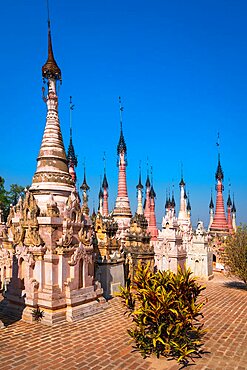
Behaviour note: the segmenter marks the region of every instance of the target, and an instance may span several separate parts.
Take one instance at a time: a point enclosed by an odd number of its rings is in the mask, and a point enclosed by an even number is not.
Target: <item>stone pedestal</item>
[[[124,257],[119,259],[111,260],[109,261],[105,260],[97,263],[96,274],[96,279],[100,282],[103,289],[103,296],[107,299],[114,297],[120,290],[120,286],[125,286],[124,271]]]
[[[120,291],[120,286],[124,286],[125,283],[124,278],[124,258],[120,251],[120,243],[116,236],[118,228],[118,225],[110,215],[105,217],[98,213],[93,221],[95,235],[94,242],[95,266],[95,279],[100,282],[103,289],[103,296],[107,299],[111,298]]]
[[[148,225],[147,221],[144,215],[136,213],[130,222],[130,228],[125,237],[124,250],[126,256],[125,267],[125,274],[126,278],[133,280],[138,264],[146,265],[149,264],[150,270],[153,271],[154,269],[154,248],[150,233],[148,233],[147,229]]]
[[[13,273],[5,295],[7,302],[7,310],[14,312],[24,320],[30,322],[34,322],[33,311],[39,309],[45,314],[40,323],[51,325],[66,321],[75,321],[98,312],[106,307],[105,300],[102,295],[103,291],[99,283],[95,283],[93,254],[92,233],[90,221],[84,217],[78,203],[74,204],[68,200],[68,204],[65,214],[61,216],[56,204],[52,203],[47,204],[47,213],[39,217],[39,209],[33,195],[28,193],[24,202],[23,207],[19,207],[19,215],[16,214],[16,209],[14,209],[14,216],[9,219],[8,239],[13,251]]]

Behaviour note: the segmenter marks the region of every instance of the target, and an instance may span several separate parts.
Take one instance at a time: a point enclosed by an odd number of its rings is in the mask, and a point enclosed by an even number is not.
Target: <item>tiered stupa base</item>
[[[4,310],[6,314],[29,323],[36,322],[33,314],[37,307],[42,311],[44,315],[40,322],[45,325],[50,325],[59,324],[65,322],[74,322],[98,313],[106,309],[108,304],[102,296],[102,289],[99,287],[88,287],[79,289],[79,290],[70,292],[69,297],[61,297],[61,291],[57,286],[56,290],[54,287],[52,294],[50,289],[43,289],[43,291],[39,293],[40,298],[37,301],[37,305],[33,304],[35,302],[28,302],[29,300],[24,301],[24,297],[11,294],[7,292],[4,296],[8,301]]]

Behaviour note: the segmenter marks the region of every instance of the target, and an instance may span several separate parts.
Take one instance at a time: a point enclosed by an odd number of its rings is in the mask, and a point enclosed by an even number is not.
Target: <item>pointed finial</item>
[[[232,203],[230,195],[230,190],[229,192],[227,202],[227,206],[230,207],[232,206]]]
[[[172,179],[172,195],[171,204],[172,208],[176,208],[175,207],[176,203],[175,205],[174,191],[174,184]]]
[[[209,207],[210,209],[214,209],[214,206],[212,194],[212,187],[211,189],[211,197]]]
[[[120,128],[122,132],[122,116],[123,108],[121,100],[121,98],[119,95],[119,104],[120,118]]]
[[[188,197],[187,195],[188,200],[187,205],[187,211],[190,212],[191,210],[190,200],[189,195],[189,190],[188,193]]]
[[[48,23],[48,58],[46,62],[43,66],[42,69],[42,73],[43,79],[48,79],[53,78],[53,79],[62,81],[61,76],[61,71],[56,62],[54,56],[52,47],[51,32],[50,20],[49,9],[49,5],[48,0],[47,1]]]
[[[87,183],[86,180],[86,171],[85,156],[84,159],[84,164],[83,162],[84,168],[84,177],[83,182],[80,188],[82,191],[86,191],[90,189],[90,188]]]
[[[50,22],[51,24],[50,19],[50,11],[49,4],[49,0],[46,0],[47,14],[47,18],[48,28],[49,30],[51,25]]]
[[[217,140],[216,145],[218,149],[218,159],[220,162],[220,136],[218,131],[217,136]]]
[[[230,195],[230,190],[231,186],[230,179],[228,179],[229,184],[227,185],[229,186],[228,193],[227,206],[230,207],[232,206],[231,196]]]
[[[104,173],[106,173],[106,153],[104,150],[103,155],[104,170]]]
[[[139,161],[139,181],[137,186],[135,187],[138,189],[142,190],[143,188],[143,186],[141,182],[141,161]]]
[[[165,209],[169,208],[168,207],[168,191],[166,187],[166,196]]]
[[[105,151],[103,155],[104,169],[104,175],[102,185],[103,189],[108,189],[108,184],[106,174],[106,155]]]
[[[156,193],[155,193],[153,185],[153,167],[151,166],[150,168],[151,182],[150,196],[151,198],[155,198],[156,197]]]
[[[147,164],[146,162],[147,168],[147,174],[146,185],[145,183],[146,187],[146,188],[150,188],[151,185],[149,175],[149,159],[147,156]]]
[[[156,197],[156,193],[155,193],[153,185],[152,184],[150,191],[150,198],[154,198],[153,199]]]
[[[232,210],[231,208],[232,213],[236,213],[236,210],[234,197],[234,193],[233,192],[233,197]]]
[[[70,96],[69,108],[70,110],[70,137],[72,137],[72,112],[74,108],[74,104],[72,102],[72,96]]]
[[[181,161],[181,180],[179,184],[180,187],[185,186],[185,183],[183,177],[183,164]]]
[[[70,96],[69,108],[70,110],[70,140],[67,155],[67,159],[70,166],[71,164],[75,167],[77,167],[78,163],[77,156],[76,156],[73,144],[72,137],[72,111],[74,107],[74,106],[72,103],[72,96]]]
[[[124,152],[126,155],[127,153],[127,148],[123,134],[122,125],[122,114],[123,108],[121,102],[121,97],[119,97],[120,114],[120,135],[119,142],[117,148],[117,153],[118,155]]]
[[[224,177],[223,171],[221,166],[220,159],[220,148],[219,135],[219,131],[218,133],[217,140],[216,144],[218,149],[218,164],[216,174],[215,173],[216,180],[223,181]]]
[[[103,193],[101,185],[102,181],[102,177],[100,174],[100,186],[99,195],[99,199],[102,199],[103,197]]]
[[[181,170],[181,180],[179,184],[180,188],[181,187],[183,186],[184,188],[185,184],[183,177],[183,173]]]

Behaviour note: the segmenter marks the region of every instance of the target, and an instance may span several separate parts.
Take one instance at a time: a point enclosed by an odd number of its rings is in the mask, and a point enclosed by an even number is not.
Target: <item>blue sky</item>
[[[112,0],[50,0],[53,47],[56,60],[62,71],[63,82],[59,92],[59,112],[64,141],[67,149],[69,138],[69,96],[73,95],[73,140],[79,163],[77,171],[79,182],[82,181],[84,156],[86,160],[87,177],[90,188],[90,206],[97,205],[100,177],[103,172],[103,153],[106,152],[110,200],[110,208],[114,206],[117,189],[116,147],[119,137],[119,116],[118,95],[122,97],[123,111],[123,128],[128,150],[127,181],[132,210],[136,208],[136,185],[138,181],[138,166],[141,159],[143,180],[146,176],[146,157],[153,168],[154,187],[157,195],[156,208],[158,224],[163,216],[166,189],[174,184],[177,207],[179,202],[179,186],[182,161],[185,182],[190,193],[193,224],[199,218],[208,224],[208,206],[212,189],[215,197],[215,172],[217,164],[216,132],[220,132],[221,161],[225,176],[225,201],[227,197],[229,179],[235,196],[238,222],[246,222],[247,196],[246,146],[247,128],[247,30],[246,26],[247,12],[247,1],[227,0],[184,1],[174,0],[127,0],[123,2]],[[7,186],[12,183],[30,184],[36,168],[36,161],[45,124],[46,107],[41,98],[42,79],[41,68],[47,57],[47,13],[45,0],[2,1],[0,31],[2,36],[0,66],[1,73],[0,106],[1,128],[0,163],[1,175],[5,178]]]

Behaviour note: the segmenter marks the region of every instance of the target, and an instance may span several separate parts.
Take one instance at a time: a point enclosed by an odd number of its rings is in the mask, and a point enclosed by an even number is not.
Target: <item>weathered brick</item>
[[[54,327],[46,327],[40,324],[34,325],[25,323],[21,321],[10,323],[8,327],[0,331],[0,348],[1,370],[22,369],[20,370],[40,369],[59,370],[68,369],[89,370],[114,369],[133,370],[179,370],[179,365],[174,361],[169,361],[152,357],[144,360],[138,352],[133,352],[126,329],[132,325],[131,320],[125,315],[119,299],[112,299],[109,310],[76,323],[67,323]],[[202,358],[195,359],[194,370],[242,370],[247,369],[247,324],[246,320],[247,314],[247,296],[246,291],[229,287],[225,284],[232,280],[221,275],[216,275],[212,281],[206,283],[207,288],[203,296],[208,298],[208,302],[204,309],[204,322],[208,331],[204,339],[205,343]]]

